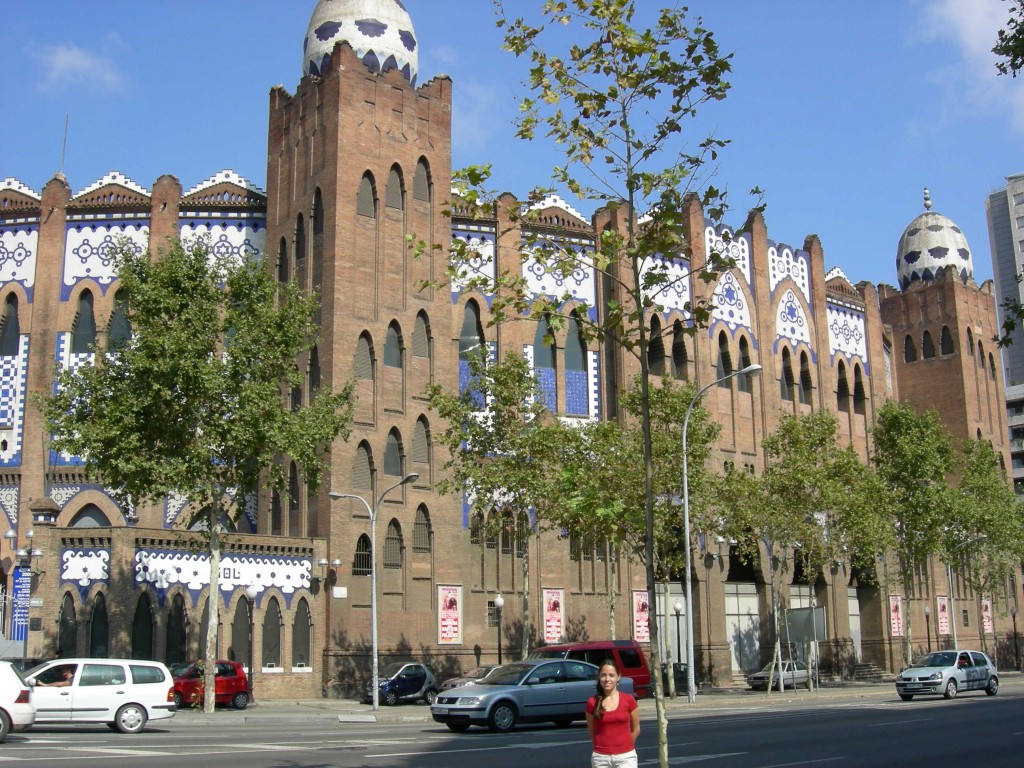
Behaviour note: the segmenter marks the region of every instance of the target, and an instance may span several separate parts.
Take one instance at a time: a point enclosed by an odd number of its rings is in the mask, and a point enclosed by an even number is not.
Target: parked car
[[[412,662],[394,662],[381,669],[378,676],[379,684],[379,701],[389,706],[404,701],[415,701],[422,700],[431,705],[437,695],[437,686],[433,670],[427,664]],[[373,697],[373,685],[371,681],[367,684],[364,699],[365,703],[371,702]]]
[[[239,662],[223,660],[217,660],[215,672],[215,703],[229,705],[238,710],[245,709],[249,703],[251,695],[249,685],[244,666]],[[178,708],[201,704],[204,699],[204,679],[202,662],[189,662],[175,665],[171,669],[174,687],[174,702]]]
[[[149,721],[172,718],[176,712],[172,677],[164,664],[152,661],[87,658],[57,659],[36,667],[24,677],[33,686],[32,701],[36,708],[36,724],[47,723],[106,723],[111,729],[126,733],[139,733]]]
[[[459,676],[449,678],[442,682],[440,688],[442,691],[458,687],[474,684],[486,676],[497,667],[494,665],[485,665],[476,667]]]
[[[500,666],[475,684],[442,692],[431,707],[433,721],[445,724],[451,731],[464,732],[472,725],[486,726],[494,732],[508,732],[519,722],[553,722],[559,726],[566,726],[577,720],[585,720],[586,701],[595,693],[598,667],[583,661],[568,659],[531,659]],[[618,690],[633,694],[634,688],[631,678],[622,677]]]
[[[9,732],[25,730],[35,722],[36,710],[33,704],[31,687],[16,666],[9,661],[0,661],[0,742],[4,741]]]
[[[994,663],[985,653],[973,650],[945,650],[928,654],[915,661],[911,667],[901,671],[896,681],[896,690],[901,700],[910,701],[916,695],[941,694],[947,699],[953,699],[963,690],[984,690],[987,695],[994,696],[998,693],[999,685],[998,674]]]
[[[785,688],[807,687],[811,674],[803,661],[795,660],[788,660],[782,662],[782,676]],[[766,690],[770,687],[777,688],[779,682],[780,672],[778,664],[769,662],[759,671],[747,676],[747,683],[752,690]]]
[[[599,667],[601,663],[610,658],[615,662],[622,676],[632,679],[637,697],[645,697],[650,694],[651,676],[646,657],[640,645],[635,640],[600,640],[544,646],[533,650],[529,658],[563,658],[584,661]]]

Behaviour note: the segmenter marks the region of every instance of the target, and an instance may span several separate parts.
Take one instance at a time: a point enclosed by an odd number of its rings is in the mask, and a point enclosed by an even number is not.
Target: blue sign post
[[[11,639],[15,641],[22,641],[24,648],[23,655],[27,655],[27,646],[32,572],[30,566],[16,566],[14,570],[13,585],[11,596],[12,615],[11,628]]]

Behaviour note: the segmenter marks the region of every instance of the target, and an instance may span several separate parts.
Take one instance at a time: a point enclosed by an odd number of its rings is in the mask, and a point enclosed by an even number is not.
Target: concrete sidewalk
[[[389,707],[381,705],[375,714],[370,706],[351,699],[319,699],[256,701],[243,711],[221,708],[209,716],[199,710],[183,710],[169,723],[176,726],[223,726],[229,723],[291,722],[390,723],[432,722],[429,706],[420,702]],[[687,704],[685,696],[666,700],[667,715],[697,714],[715,709],[798,704],[810,704],[827,701],[896,698],[893,681],[828,683],[814,691],[804,689],[788,690],[783,694],[737,688],[701,690],[694,704]],[[1000,677],[1001,688],[1024,688],[1024,677],[1018,672],[1001,672]],[[643,716],[653,718],[655,710],[654,698],[640,699],[640,709]]]

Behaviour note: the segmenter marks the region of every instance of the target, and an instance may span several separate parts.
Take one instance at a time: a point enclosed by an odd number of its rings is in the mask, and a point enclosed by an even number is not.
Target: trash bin
[[[687,684],[686,675],[687,664],[683,662],[675,662],[671,664],[677,696],[680,692],[685,693]],[[662,674],[663,690],[668,691],[668,663],[662,663]]]

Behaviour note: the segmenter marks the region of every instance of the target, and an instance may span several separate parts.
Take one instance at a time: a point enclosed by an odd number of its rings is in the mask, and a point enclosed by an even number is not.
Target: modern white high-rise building
[[[991,192],[986,201],[986,209],[1000,324],[1005,320],[1004,302],[1009,298],[1024,302],[1024,285],[1019,280],[1024,264],[1024,173],[1006,177],[1006,186]],[[1024,328],[1018,326],[1012,334],[1013,343],[1002,350],[1005,382],[1008,386],[1024,384]]]

